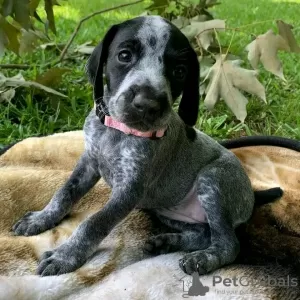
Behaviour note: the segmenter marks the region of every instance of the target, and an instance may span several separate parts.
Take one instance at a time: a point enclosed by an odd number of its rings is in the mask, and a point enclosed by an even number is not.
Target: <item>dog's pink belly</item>
[[[196,188],[194,185],[193,187],[180,204],[176,206],[168,208],[156,209],[157,213],[162,215],[171,219],[185,222],[190,223],[207,223],[207,219],[205,211],[200,202],[197,193]]]

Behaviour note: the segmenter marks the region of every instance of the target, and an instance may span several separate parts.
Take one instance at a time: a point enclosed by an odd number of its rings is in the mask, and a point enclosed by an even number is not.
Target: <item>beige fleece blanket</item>
[[[276,147],[247,147],[233,150],[243,164],[251,179],[254,188],[258,189],[280,186],[284,189],[284,197],[274,203],[265,205],[256,209],[251,220],[239,230],[242,248],[240,257],[234,265],[223,268],[209,275],[193,278],[184,274],[177,265],[182,253],[176,253],[151,257],[145,255],[142,250],[144,241],[152,234],[155,226],[148,215],[140,211],[133,211],[123,223],[119,224],[99,246],[99,251],[82,267],[73,273],[43,278],[34,274],[40,257],[44,251],[54,248],[68,238],[77,225],[89,215],[100,209],[108,199],[110,190],[102,180],[82,199],[70,216],[57,227],[37,236],[29,237],[14,237],[10,230],[12,225],[28,211],[42,209],[49,201],[54,193],[65,181],[71,172],[84,147],[82,130],[38,138],[29,138],[16,144],[0,156],[0,299],[7,300],[63,299],[68,300],[86,299],[117,300],[142,300],[167,299],[174,300],[186,298],[197,299],[300,299],[300,281],[297,276],[297,269],[300,256],[300,153],[292,150]]]

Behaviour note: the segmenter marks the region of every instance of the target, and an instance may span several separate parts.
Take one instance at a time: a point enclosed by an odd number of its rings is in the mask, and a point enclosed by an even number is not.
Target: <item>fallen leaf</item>
[[[226,59],[226,54],[219,57],[218,55],[215,63],[210,70],[207,76],[210,80],[206,90],[206,96],[204,102],[206,107],[210,110],[212,110],[218,100],[222,98],[237,118],[239,120],[243,123],[247,115],[246,104],[247,106],[248,101],[241,91],[243,91],[255,95],[266,102],[265,89],[263,85],[258,81],[257,76],[258,72],[254,70],[248,70],[240,67],[242,61],[240,60],[231,61]]]
[[[49,93],[57,95],[62,97],[67,98],[67,96],[61,93],[60,93],[53,89],[45,86],[36,82],[32,81],[26,81],[26,85],[25,83],[24,86],[33,87],[44,90],[45,91]]]
[[[198,15],[192,18],[191,21],[194,22],[204,22],[209,20],[209,19],[208,15],[204,14],[200,14],[202,15]]]
[[[5,101],[6,102],[10,102],[15,95],[15,89],[9,89],[5,91],[0,91],[0,103]]]
[[[280,36],[286,41],[289,46],[291,52],[300,53],[300,48],[298,44],[292,31],[293,27],[292,25],[288,24],[281,20],[277,20],[276,22]]]
[[[47,15],[48,25],[51,31],[55,34],[56,34],[56,30],[54,17],[53,6],[52,0],[44,0],[45,2],[45,10]]]
[[[93,42],[89,41],[85,43],[76,47],[74,51],[75,52],[79,53],[86,54],[90,55],[93,51],[95,48],[96,47],[91,45],[92,43]]]
[[[251,65],[254,69],[258,68],[259,61],[261,62],[266,70],[272,73],[282,79],[285,80],[283,73],[282,65],[276,53],[280,50],[289,51],[290,47],[281,35],[276,35],[271,29],[264,34],[257,36],[256,39],[246,46],[246,50],[248,51],[248,59]]]
[[[201,96],[204,95],[207,87],[206,77],[208,76],[210,70],[214,64],[214,60],[210,57],[208,56],[204,56],[200,57],[199,55],[198,60],[200,64],[200,79],[199,92]]]
[[[0,16],[0,26],[5,34],[8,42],[6,47],[10,50],[17,54],[18,54],[20,45],[18,38],[19,34],[20,34],[20,30],[19,30],[8,22],[4,18]]]
[[[178,17],[172,20],[172,22],[177,28],[181,29],[187,26],[188,25],[190,25],[190,22],[188,18],[181,16]]]
[[[225,21],[223,20],[216,19],[214,20],[213,20],[202,22],[195,21],[191,20],[191,24],[185,27],[181,30],[191,42],[196,36],[201,46],[201,47],[207,50],[210,45],[213,41],[213,36],[214,30],[220,31],[225,29]]]
[[[70,69],[64,68],[54,68],[47,70],[45,73],[38,75],[35,81],[38,83],[48,87],[53,87],[59,84],[61,80],[63,75],[68,72],[70,72]]]
[[[62,97],[66,97],[68,96],[64,95],[53,89],[43,85],[37,82],[31,81],[26,81],[21,73],[19,73],[15,76],[11,77],[5,77],[4,74],[0,73],[0,89],[7,90],[7,88],[11,88],[15,89],[19,87],[32,87],[44,90],[45,91]]]
[[[19,54],[22,55],[26,53],[30,53],[35,49],[38,44],[39,37],[32,31],[27,31],[23,29],[24,30],[21,30],[20,46],[19,50]]]

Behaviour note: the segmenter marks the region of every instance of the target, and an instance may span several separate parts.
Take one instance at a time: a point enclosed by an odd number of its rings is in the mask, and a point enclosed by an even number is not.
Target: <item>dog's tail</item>
[[[295,139],[291,139],[282,137],[272,136],[248,136],[246,137],[242,137],[234,139],[219,141],[220,144],[226,148],[229,149],[239,148],[251,146],[273,146],[286,148],[300,152],[300,141]]]
[[[282,197],[283,195],[283,190],[279,187],[276,187],[265,190],[255,191],[254,190],[255,202],[255,206],[258,207],[272,202]]]

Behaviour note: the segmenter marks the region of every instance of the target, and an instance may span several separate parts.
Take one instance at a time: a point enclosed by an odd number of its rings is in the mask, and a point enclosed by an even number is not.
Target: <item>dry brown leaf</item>
[[[47,70],[45,73],[38,75],[35,81],[38,83],[48,87],[54,87],[58,85],[61,81],[64,74],[71,71],[71,70],[66,68],[62,68],[54,67],[54,68]]]
[[[7,89],[9,90],[1,91],[0,92],[0,103],[3,102],[10,102],[15,95],[15,90],[13,89]]]
[[[74,51],[74,52],[90,55],[93,51],[95,48],[95,46],[93,46],[91,41],[89,41],[85,43],[77,46]]]
[[[265,34],[259,35],[256,39],[246,46],[246,50],[248,51],[248,58],[252,67],[256,70],[260,61],[266,70],[272,73],[282,79],[285,80],[283,73],[282,65],[276,53],[280,50],[287,51],[291,50],[289,46],[282,36],[275,34],[272,30],[268,30]]]
[[[199,87],[199,92],[201,96],[204,95],[208,84],[205,80],[206,76],[208,75],[211,68],[214,64],[214,60],[208,56],[200,56],[199,55],[198,60],[200,64],[200,79],[201,81]]]
[[[20,43],[19,54],[22,55],[26,53],[30,53],[34,50],[38,43],[38,36],[31,30],[27,31],[23,29],[21,29],[21,34]]]
[[[212,110],[218,100],[222,98],[240,122],[244,122],[247,115],[246,104],[247,106],[248,101],[241,91],[244,91],[257,96],[266,102],[265,89],[263,85],[257,80],[257,71],[244,69],[240,67],[242,61],[238,60],[231,61],[226,59],[226,55],[217,56],[216,62],[212,67],[207,76],[210,80],[206,90],[206,96],[204,102],[206,107],[210,110]]]
[[[43,85],[37,82],[31,81],[26,81],[20,72],[18,75],[11,77],[5,77],[1,72],[0,74],[0,89],[5,91],[9,89],[15,89],[19,87],[31,87],[41,89],[49,93],[54,94],[58,96],[64,97],[68,96],[64,95],[53,89]]]
[[[188,18],[181,16],[178,17],[173,20],[172,19],[172,23],[180,29],[181,29],[191,24],[190,23],[190,22]]]
[[[287,43],[289,45],[290,49],[291,52],[300,53],[300,48],[298,45],[294,35],[292,31],[293,27],[292,25],[288,24],[281,20],[278,20],[276,21],[279,33]]]
[[[216,19],[212,20],[203,22],[199,22],[194,20],[191,20],[191,24],[185,27],[181,30],[186,36],[189,40],[191,40],[197,37],[201,47],[207,50],[210,45],[213,41],[213,36],[214,30],[220,31],[225,29],[225,21],[223,20]]]

